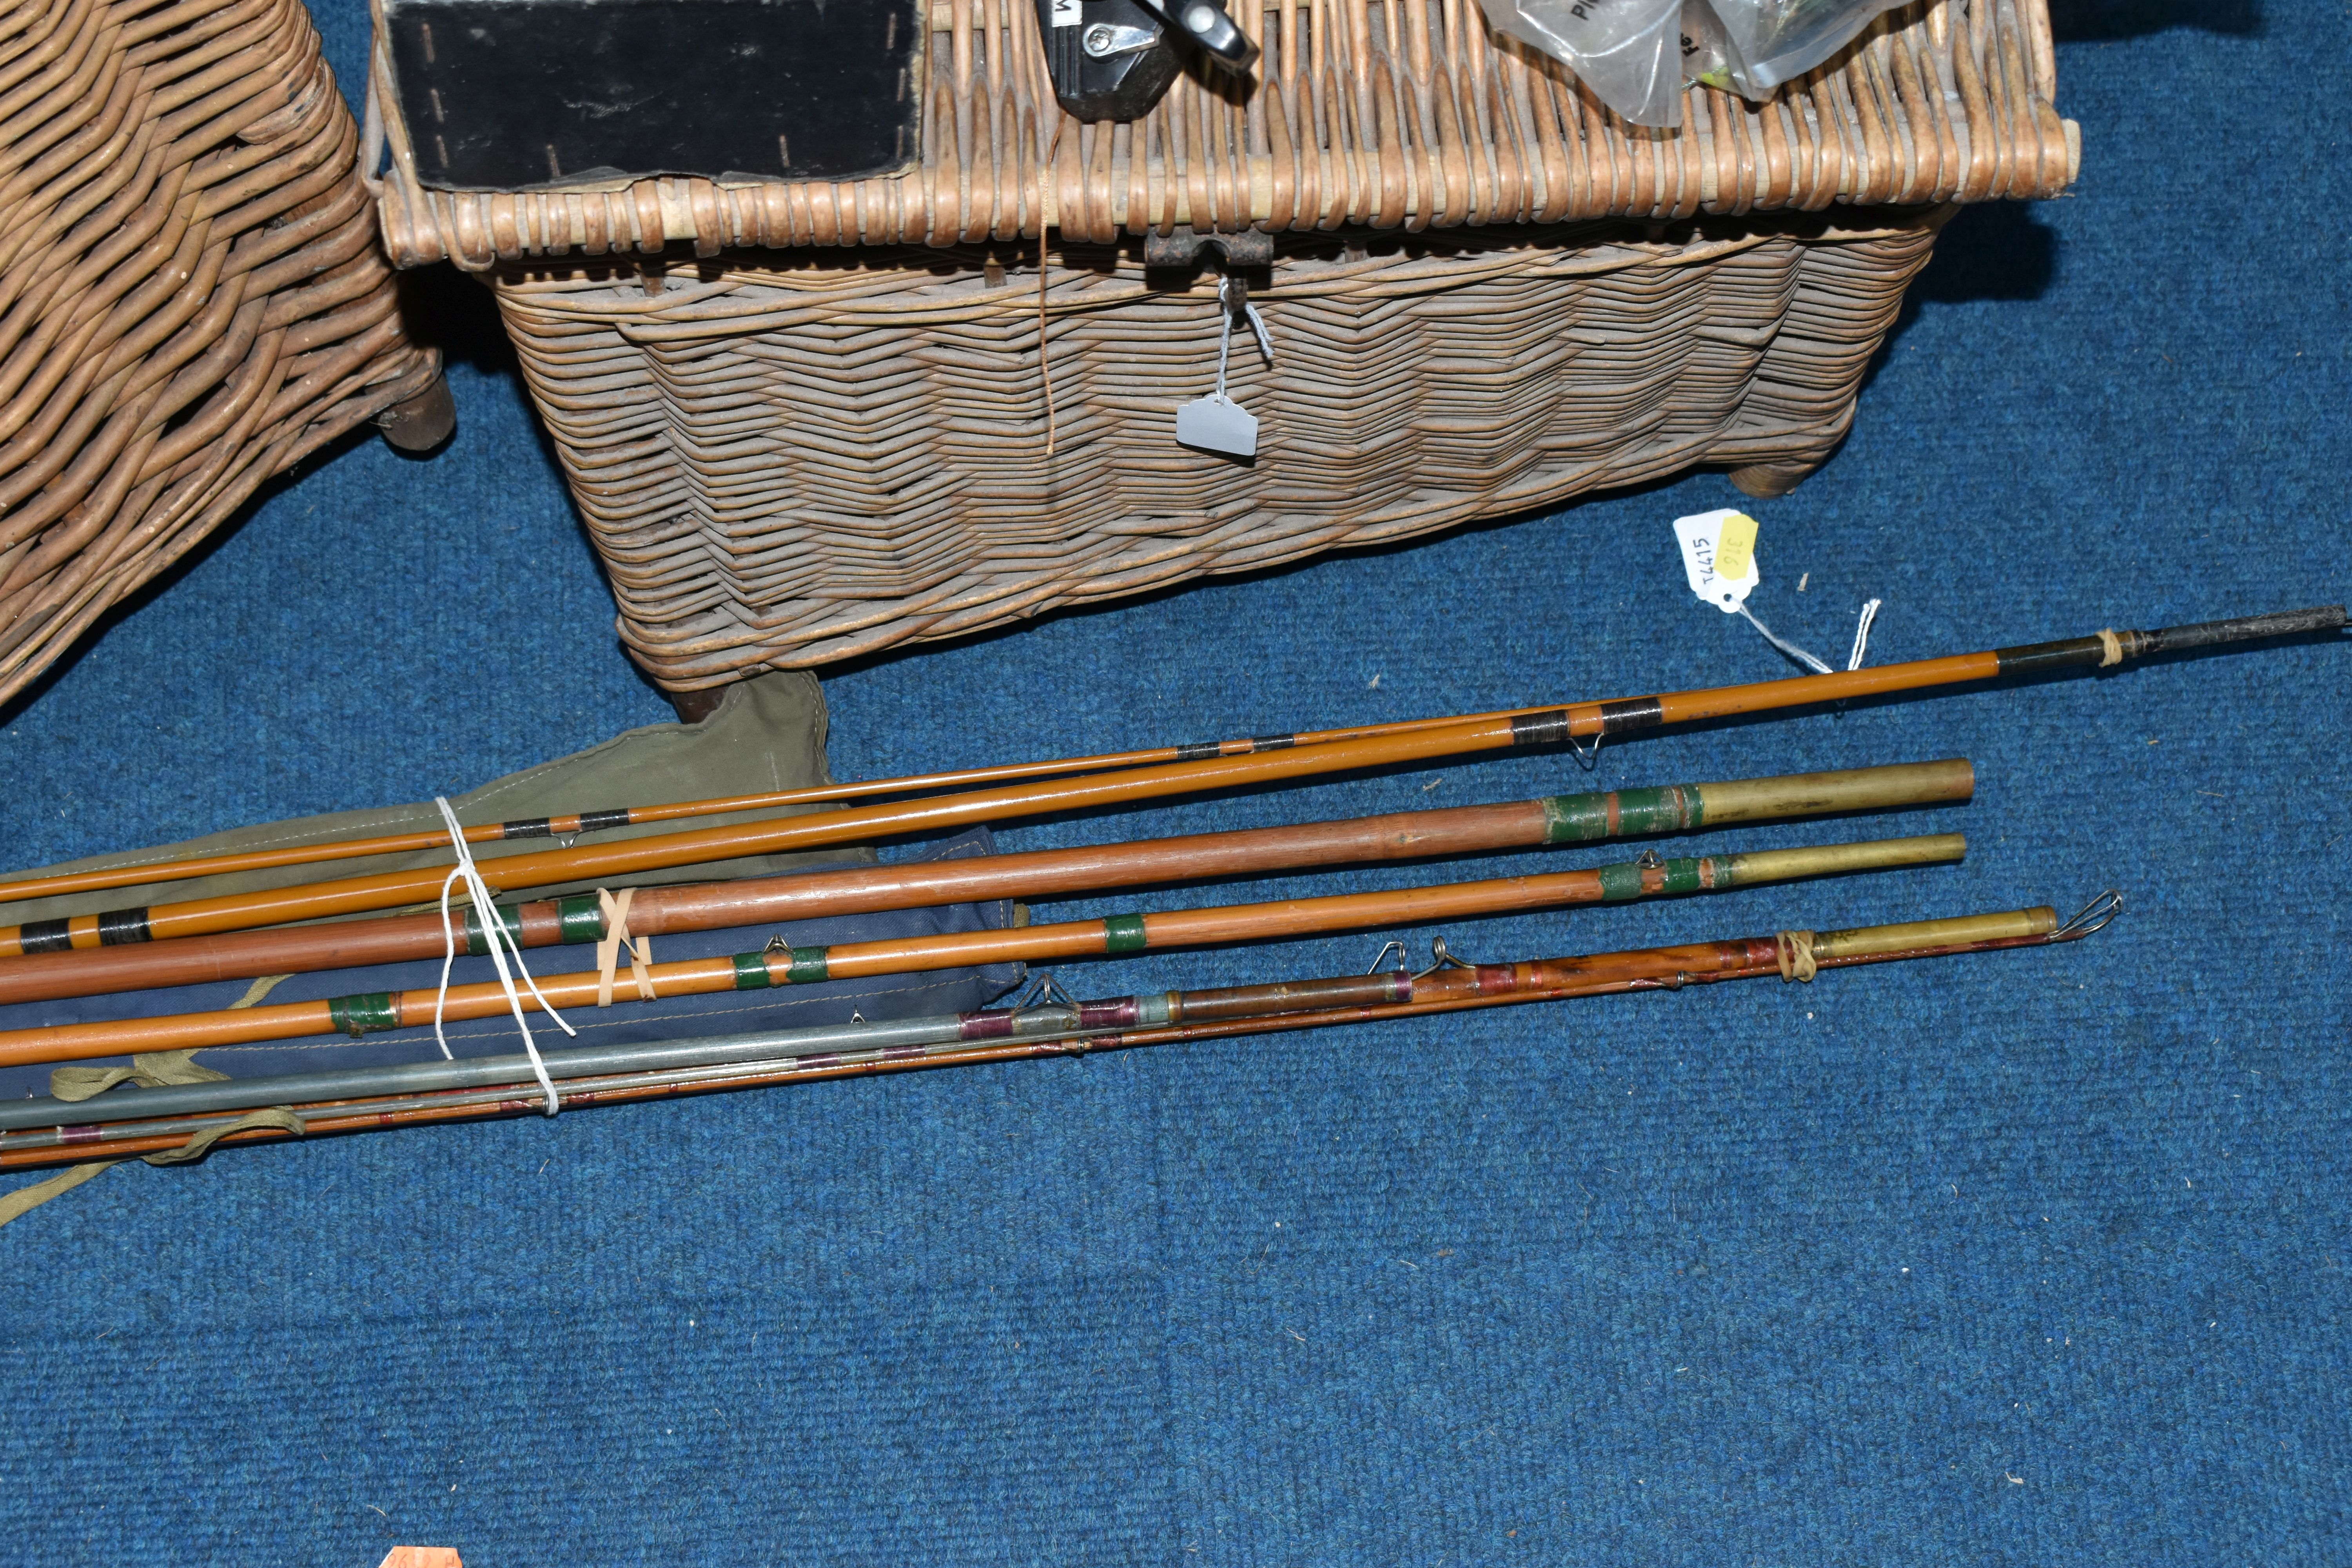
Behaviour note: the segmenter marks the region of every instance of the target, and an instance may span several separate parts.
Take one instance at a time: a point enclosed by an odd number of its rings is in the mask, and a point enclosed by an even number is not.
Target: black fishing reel
[[[1034,0],[1058,104],[1074,117],[1087,121],[1138,120],[1150,111],[1179,72],[1183,47],[1196,47],[1213,65],[1244,73],[1258,59],[1258,47],[1234,24],[1223,0]]]

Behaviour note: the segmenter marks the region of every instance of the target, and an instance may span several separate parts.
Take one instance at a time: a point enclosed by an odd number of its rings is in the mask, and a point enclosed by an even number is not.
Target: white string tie
[[[513,936],[500,919],[491,893],[476,865],[460,823],[445,797],[435,797],[448,831],[457,860],[442,885],[440,908],[445,934],[445,962],[436,995],[434,1020],[436,1037],[446,1059],[454,1059],[443,1031],[443,1016],[455,952],[455,931],[449,908],[450,889],[463,879],[512,1014],[518,1025],[534,1075],[546,1095],[545,1115],[554,1116],[561,1107],[557,1091],[539,1053],[520,1003],[514,977],[516,969],[543,1012],[571,1037],[575,1031],[546,1000],[531,976]]]
[[[1869,636],[1876,616],[1882,605],[1882,600],[1874,598],[1866,602],[1860,614],[1854,639],[1847,668],[1848,672],[1861,668],[1866,656]]]
[[[1238,279],[1227,275],[1220,279],[1218,299],[1225,317],[1225,330],[1221,342],[1216,391],[1219,396],[1224,394],[1227,354],[1232,339],[1234,318],[1238,315],[1252,332],[1266,364],[1270,368],[1275,361],[1269,330],[1255,303],[1249,302],[1245,285]],[[1234,289],[1240,289],[1236,311]]]
[[[1738,606],[1738,613],[1746,619],[1774,647],[1818,674],[1832,673],[1830,668],[1811,653],[1776,635],[1748,610],[1744,603]]]
[[[1776,635],[1748,610],[1744,603],[1737,605],[1737,613],[1746,619],[1774,647],[1817,674],[1833,673],[1829,666],[1811,652]],[[1846,669],[1852,671],[1861,668],[1867,652],[1869,635],[1883,601],[1873,599],[1866,602],[1860,614],[1854,639]]]
[[[1274,356],[1269,330],[1256,306],[1248,300],[1246,285],[1241,279],[1228,276],[1220,279],[1218,299],[1224,327],[1221,338],[1213,400],[1227,401],[1227,375],[1229,353],[1237,320],[1250,330],[1268,368],[1273,365]],[[1239,291],[1236,309],[1236,288]]]

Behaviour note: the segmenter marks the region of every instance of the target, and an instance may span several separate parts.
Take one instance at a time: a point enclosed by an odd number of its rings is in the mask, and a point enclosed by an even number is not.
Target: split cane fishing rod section
[[[1681,945],[1487,965],[1444,959],[1417,974],[1402,969],[1257,985],[1018,1007],[906,1020],[642,1045],[553,1050],[539,1058],[570,1108],[823,1079],[1107,1051],[1241,1036],[1319,1029],[1491,1007],[1773,977],[1808,983],[1823,970],[2066,943],[2093,934],[2115,916],[2121,900],[2110,892],[2064,922],[2048,907],[1839,931],[1798,931]],[[91,1101],[37,1100],[0,1108],[0,1168],[165,1154],[207,1137],[236,1143],[536,1113],[547,1109],[530,1058],[516,1056],[109,1091]],[[274,1125],[239,1127],[240,1119],[267,1108],[278,1113]]]
[[[765,951],[647,966],[648,997],[671,997],[950,969],[1007,962],[1048,963],[1438,921],[1566,906],[1714,891],[1788,880],[1959,861],[1967,850],[1964,837],[1950,834],[1672,859],[1656,857],[1593,869],[1217,908],[1167,910],[1052,924],[808,947],[772,943]],[[593,1006],[604,994],[621,1004],[630,994],[596,972],[536,978],[534,997],[518,1004],[503,984],[481,984],[150,1018],[90,1022],[0,1033],[0,1065],[8,1067],[405,1028],[500,1016],[515,1006]]]
[[[1965,802],[1973,795],[1974,772],[1964,759],[1587,794],[1069,849],[880,866],[717,883],[635,889],[625,920],[631,936],[647,937],[1003,899],[1040,899],[1151,884],[1259,876],[1282,871],[1491,853],[1757,823]],[[0,965],[0,1005],[441,957],[451,934],[437,912],[92,948]],[[521,948],[599,942],[614,934],[603,900],[588,895],[499,906],[497,919]],[[479,914],[467,909],[456,935],[461,952],[487,954],[490,937]]]
[[[827,812],[782,820],[510,857],[495,861],[501,886],[510,889],[827,845],[1358,770],[1527,745],[1591,741],[1692,721],[1911,693],[2011,677],[2096,670],[2155,656],[2344,628],[2346,607],[2330,605],[2146,631],[2107,629],[2087,637],[1745,685],[1150,749],[660,806],[614,808],[466,830],[469,843],[538,837],[768,807],[1077,774],[1102,776],[1076,786],[1007,787],[890,807]],[[439,874],[425,871],[341,879],[232,899],[145,906],[0,930],[0,957],[121,944],[390,909],[433,896]],[[446,835],[410,835],[16,880],[0,886],[0,902],[436,847]],[[1223,764],[1263,763],[1283,756],[1288,766],[1227,771]]]

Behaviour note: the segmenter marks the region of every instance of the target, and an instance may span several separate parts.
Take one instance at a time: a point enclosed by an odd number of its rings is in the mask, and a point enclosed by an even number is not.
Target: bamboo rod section
[[[1964,759],[1581,795],[1098,847],[819,872],[724,883],[635,889],[626,921],[632,936],[649,936],[1007,898],[1040,898],[1153,883],[1249,876],[1307,868],[1461,855],[1970,799],[1974,772]],[[48,954],[0,966],[0,1005],[440,957],[448,936],[437,913],[229,933]],[[591,895],[502,906],[498,919],[523,947],[601,942],[610,934],[600,900]],[[471,908],[453,911],[452,923],[467,952],[487,953],[488,935]]]
[[[1612,902],[1851,872],[1958,861],[1967,848],[1961,835],[1935,836],[1677,859],[1655,857],[1597,869],[1236,906],[1119,915],[1100,920],[803,948],[771,945],[767,951],[648,966],[656,996],[699,994],[1009,962],[1049,962],[1457,919],[1580,903]],[[297,1003],[152,1018],[100,1021],[0,1033],[0,1066],[16,1066],[349,1033],[361,1034],[430,1025],[438,1007],[445,1021],[502,1016],[511,1005],[502,985],[483,984]],[[554,1008],[593,1005],[603,984],[598,973],[581,973],[537,980],[538,992]],[[536,1011],[536,1001],[526,989],[521,1005]]]
[[[2121,900],[2108,893],[2063,924],[2050,907],[1820,933],[1807,931],[1507,964],[1441,966],[1416,975],[1396,971],[1255,986],[975,1013],[893,1024],[730,1037],[650,1047],[599,1047],[548,1053],[544,1058],[568,1107],[1358,1024],[1495,1006],[1769,977],[1810,981],[1820,970],[2061,943],[2093,934],[2115,916]],[[304,1101],[308,1090],[353,1086],[363,1075],[313,1074],[124,1092],[110,1104],[38,1102],[0,1113],[0,1169],[174,1151],[235,1122],[234,1113],[270,1104],[295,1108],[302,1131],[260,1126],[219,1133],[217,1142],[236,1143],[534,1113],[546,1108],[523,1057],[370,1070],[390,1097]],[[650,1065],[614,1071],[633,1059]]]
[[[1569,736],[1585,739],[1664,724],[1925,689],[2016,674],[2101,668],[2149,655],[2343,628],[2346,607],[2334,605],[2148,631],[2107,631],[2086,637],[1755,684],[1570,705],[1564,710],[1528,709],[1163,747],[675,804],[608,809],[467,828],[468,844],[564,836],[713,815],[1133,768],[1392,736],[1466,724],[1486,724],[1565,710]],[[0,882],[0,903],[199,877],[428,849],[446,842],[446,835],[427,832]],[[59,946],[99,946],[111,929],[114,941],[136,942],[137,910],[126,910],[108,928],[105,916],[87,917],[88,929],[43,935]],[[0,958],[21,952],[19,931],[0,929]],[[524,887],[604,872],[591,870],[510,885]]]
[[[899,803],[848,809],[504,858],[485,866],[507,889],[667,868],[743,856],[807,849],[880,837],[940,832],[978,824],[1281,782],[1329,773],[1381,767],[1556,742],[1565,735],[1564,721],[1553,715],[1463,723],[1382,737],[1291,747]],[[0,958],[135,942],[373,911],[437,899],[446,872],[426,868],[47,921],[0,930]]]

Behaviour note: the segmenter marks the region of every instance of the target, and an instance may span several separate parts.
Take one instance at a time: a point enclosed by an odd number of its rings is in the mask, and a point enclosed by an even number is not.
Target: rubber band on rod
[[[445,934],[445,962],[436,999],[434,1023],[436,1037],[445,1059],[454,1059],[444,1036],[443,1016],[456,949],[456,933],[450,919],[449,898],[451,889],[462,879],[486,936],[496,971],[519,1028],[533,1073],[546,1095],[545,1113],[551,1117],[561,1109],[558,1093],[538,1051],[524,1014],[508,958],[510,952],[524,982],[544,1013],[571,1037],[577,1033],[543,997],[523,960],[514,936],[498,912],[491,893],[477,868],[459,822],[445,797],[435,796],[457,854],[457,862],[442,884],[440,910]]]
[[[595,892],[605,930],[597,942],[598,1008],[610,1007],[619,956],[625,951],[628,955],[639,1001],[656,1000],[656,994],[648,968],[651,957],[650,938],[634,935],[628,926],[628,914],[635,889],[624,889],[617,896],[600,887]]]
[[[1776,934],[1775,944],[1780,975],[1784,982],[1811,983],[1817,973],[1817,963],[1813,950],[1816,934],[1813,931],[1787,931]]]

